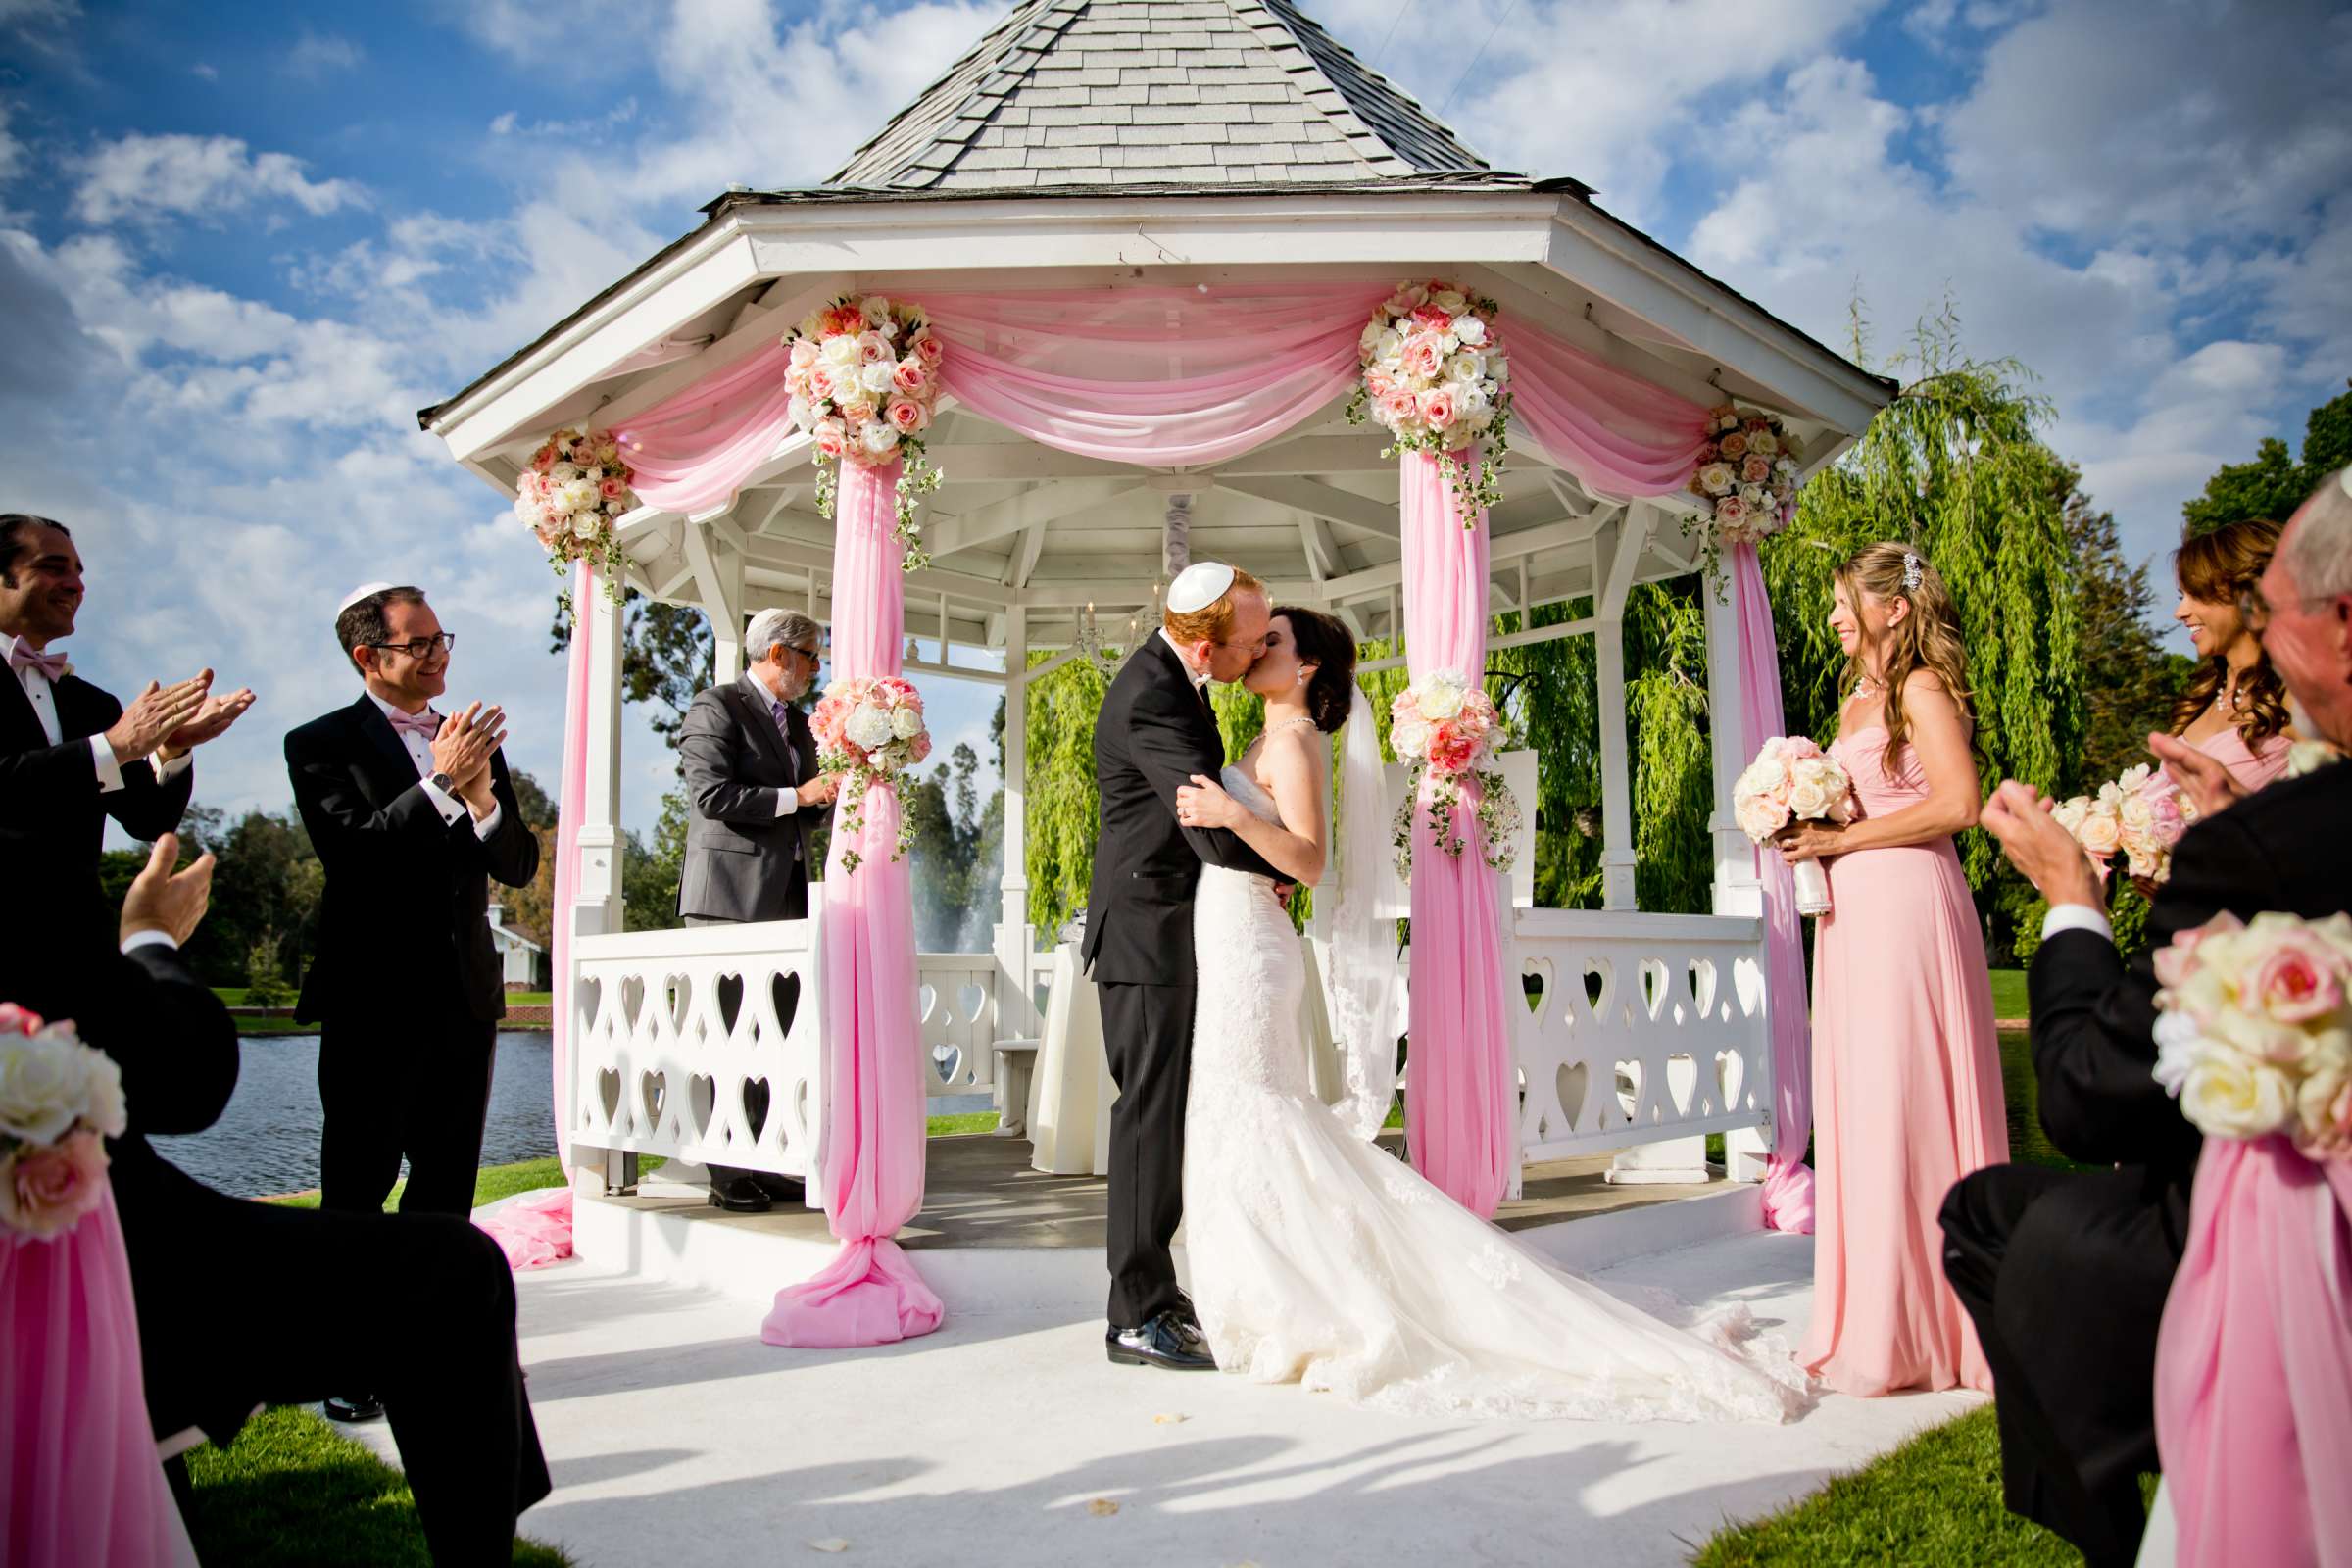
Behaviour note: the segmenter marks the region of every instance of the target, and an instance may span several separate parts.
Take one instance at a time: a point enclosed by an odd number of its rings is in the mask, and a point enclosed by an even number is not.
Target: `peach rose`
[[[909,394],[921,392],[928,384],[929,378],[927,369],[918,358],[908,358],[900,362],[893,371],[892,384],[897,391]]]
[[[1771,478],[1772,468],[1770,459],[1751,454],[1742,461],[1740,477],[1746,484],[1760,484]]]
[[[874,365],[895,361],[895,356],[888,340],[879,331],[867,331],[859,334],[856,341],[858,360],[861,365]]]
[[[815,364],[819,354],[817,343],[806,337],[799,337],[794,340],[790,349],[789,364],[792,368],[804,370]]]
[[[848,447],[848,432],[844,421],[836,416],[819,421],[812,435],[814,447],[825,458],[840,459]]]
[[[1402,426],[1412,422],[1418,417],[1418,403],[1410,392],[1398,389],[1381,400],[1384,421],[1393,426]]]
[[[912,434],[924,428],[928,422],[922,406],[910,398],[896,398],[887,407],[886,416],[891,425],[903,434]]]
[[[1436,376],[1443,368],[1444,354],[1443,346],[1435,334],[1416,332],[1405,343],[1401,358],[1403,369],[1411,376],[1424,379]]]
[[[2248,998],[2270,1018],[2296,1025],[2326,1016],[2344,1006],[2345,991],[2332,955],[2322,944],[2291,932],[2275,936],[2268,952],[2261,955],[2247,984]]]
[[[100,1136],[84,1128],[71,1134],[58,1144],[22,1149],[0,1170],[0,1225],[42,1238],[66,1233],[98,1206],[106,1190],[108,1158]]]
[[[914,339],[911,346],[917,356],[927,367],[936,368],[944,359],[945,343],[926,330]]]
[[[608,477],[600,482],[599,491],[602,497],[607,500],[618,500],[626,494],[627,487],[618,477]]]
[[[1435,429],[1444,429],[1453,423],[1459,410],[1452,391],[1441,388],[1423,395],[1419,401],[1419,415],[1423,421]]]
[[[1721,457],[1727,460],[1738,461],[1746,454],[1748,445],[1746,435],[1736,430],[1725,435],[1717,445]]]

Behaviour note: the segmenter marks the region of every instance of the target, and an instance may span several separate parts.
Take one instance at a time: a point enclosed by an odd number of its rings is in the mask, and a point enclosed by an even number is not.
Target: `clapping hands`
[[[461,712],[445,717],[431,745],[434,768],[452,781],[455,793],[480,815],[486,815],[494,803],[491,785],[491,760],[506,738],[504,709],[476,701]]]

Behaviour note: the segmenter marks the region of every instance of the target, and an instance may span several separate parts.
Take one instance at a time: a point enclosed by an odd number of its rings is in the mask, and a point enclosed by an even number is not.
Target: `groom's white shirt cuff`
[[[2060,932],[2078,930],[2093,932],[2112,945],[2114,938],[2111,923],[2103,911],[2091,906],[2077,904],[2062,904],[2051,906],[2046,912],[2041,927],[2041,940],[2045,943]]]
[[[126,956],[136,949],[148,946],[162,946],[177,951],[178,943],[168,931],[150,928],[133,933],[122,941],[120,951]]]

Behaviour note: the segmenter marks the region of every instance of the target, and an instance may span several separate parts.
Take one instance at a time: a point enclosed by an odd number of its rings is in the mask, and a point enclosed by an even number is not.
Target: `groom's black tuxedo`
[[[2051,1139],[2068,1156],[2115,1168],[2071,1172],[2020,1165],[1991,1166],[1957,1183],[1943,1207],[1946,1275],[1976,1323],[1995,1380],[2008,1506],[2074,1541],[2093,1566],[2132,1562],[2144,1520],[2136,1477],[2155,1468],[2152,1385],[2158,1320],[2185,1241],[2189,1192],[2202,1138],[2154,1078],[2155,951],[2225,910],[2246,919],[2268,909],[2318,918],[2352,907],[2352,762],[2274,784],[2194,827],[2183,839],[2149,918],[2150,951],[2130,964],[2096,932],[2059,931],[2038,949],[2031,970],[2032,1033],[2041,1119]]]
[[[171,780],[160,780],[145,760],[119,760],[122,788],[101,794],[89,737],[105,733],[120,718],[123,708],[111,694],[69,673],[50,685],[63,743],[51,747],[31,702],[13,671],[0,663],[0,858],[16,887],[37,893],[19,906],[7,939],[32,991],[7,998],[46,1015],[63,1016],[55,999],[79,992],[90,956],[110,950],[116,918],[100,889],[98,869],[106,819],[111,816],[132,837],[149,842],[176,828],[191,797],[194,767],[183,767]]]
[[[1193,902],[1202,862],[1268,876],[1278,874],[1232,832],[1181,827],[1175,813],[1176,791],[1198,773],[1215,778],[1223,764],[1221,740],[1205,699],[1165,638],[1154,634],[1130,656],[1106,693],[1095,732],[1094,749],[1101,818],[1082,956],[1099,987],[1108,1063],[1120,1095],[1112,1106],[1108,1180],[1109,1322],[1119,1328],[1138,1328],[1179,1300],[1169,1245],[1182,1215],[1182,1161],[1194,993]]]
[[[503,973],[487,924],[487,883],[527,886],[539,866],[539,843],[524,822],[501,753],[490,760],[499,823],[485,839],[467,810],[449,822],[420,785],[418,766],[370,696],[290,731],[283,744],[295,801],[325,876],[315,957],[303,985],[297,1019],[321,1022],[322,1207],[362,1212],[379,1210],[407,1156],[411,1167],[402,1210],[470,1213],[489,1097],[496,1023],[505,1013]]]

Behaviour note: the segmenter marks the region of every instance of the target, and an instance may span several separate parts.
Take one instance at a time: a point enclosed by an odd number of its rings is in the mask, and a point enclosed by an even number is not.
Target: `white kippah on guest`
[[[1236,574],[1234,566],[1220,563],[1204,562],[1189,565],[1172,580],[1165,602],[1168,612],[1179,614],[1187,614],[1207,609],[1225,595],[1235,581]]]
[[[387,581],[377,581],[365,584],[349,592],[338,605],[336,612],[338,615],[362,600],[385,591],[397,585]]]

